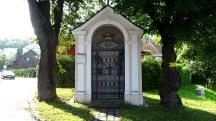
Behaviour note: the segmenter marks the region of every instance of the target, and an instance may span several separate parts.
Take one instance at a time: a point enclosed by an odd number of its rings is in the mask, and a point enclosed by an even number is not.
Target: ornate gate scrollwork
[[[124,75],[125,77],[124,70],[124,38],[122,34],[116,27],[110,26],[104,26],[97,29],[94,34],[92,39],[92,98],[95,99],[124,99],[124,92],[125,82]]]

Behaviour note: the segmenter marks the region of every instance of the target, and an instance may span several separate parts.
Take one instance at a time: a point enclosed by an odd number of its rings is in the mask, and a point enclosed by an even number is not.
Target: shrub
[[[30,77],[34,78],[37,77],[38,69],[36,68],[29,68],[27,69],[12,69],[12,70],[15,74],[16,76],[21,77]]]
[[[185,66],[181,65],[182,64],[177,64],[177,66],[176,67],[180,75],[182,80],[182,84],[184,85],[191,84],[191,79],[192,73],[190,69]]]
[[[161,65],[161,61],[153,59],[154,58],[150,57],[147,56],[142,62],[142,84],[143,90],[147,90],[158,89],[159,87],[160,80],[162,79],[162,72]]]
[[[161,60],[157,60],[149,56],[147,56],[143,59],[142,64],[142,84],[143,90],[146,90],[159,89],[160,83],[160,82],[163,78],[163,74],[161,66]],[[178,70],[182,80],[182,84],[185,85],[190,84],[191,82],[191,76],[192,74],[190,69],[182,65],[178,64],[177,65],[177,70]]]
[[[193,84],[206,85],[207,84],[207,80],[205,78],[204,74],[196,72],[194,72],[191,77],[191,83]]]
[[[58,56],[57,59],[59,69],[58,72],[58,79],[56,83],[57,85],[57,87],[73,87],[74,89],[75,83],[75,58],[72,56]]]

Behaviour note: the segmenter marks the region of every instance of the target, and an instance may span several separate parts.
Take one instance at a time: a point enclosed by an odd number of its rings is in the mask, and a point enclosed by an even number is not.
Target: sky
[[[27,0],[0,0],[0,38],[19,38],[21,39],[26,38],[30,38],[35,37],[34,33],[30,19],[28,5]]]

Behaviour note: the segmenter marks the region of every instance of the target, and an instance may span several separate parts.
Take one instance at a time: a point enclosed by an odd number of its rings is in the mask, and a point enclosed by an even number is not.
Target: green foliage
[[[208,38],[215,38],[215,31],[216,19],[215,7],[216,1],[209,0],[201,1],[193,0],[187,1],[157,0],[142,0],[144,1],[136,0],[113,0],[112,2],[116,11],[122,14],[126,17],[140,26],[146,30],[144,31],[150,34],[154,33],[166,34],[167,34],[171,37],[177,42],[178,41],[182,42],[183,41],[187,42],[198,43],[204,39],[211,40]],[[161,33],[163,27],[166,29],[166,33]]]
[[[210,40],[212,41],[205,41],[199,44],[190,44],[186,43],[179,46],[177,50],[178,50],[178,59],[177,61],[186,67],[191,69],[192,73],[192,80],[191,80],[193,84],[198,84],[207,85],[207,86],[212,88],[216,88],[216,56],[215,52],[216,50],[215,45],[216,47],[216,41]]]
[[[142,84],[143,90],[146,90],[159,89],[160,83],[160,82],[163,78],[163,74],[161,66],[161,60],[157,60],[150,56],[146,56],[143,58],[142,65]],[[178,70],[180,75],[182,79],[182,85],[184,85],[191,84],[191,80],[192,72],[190,68],[186,66],[179,64],[177,64],[177,70]]]
[[[58,75],[58,79],[56,83],[57,85],[57,87],[74,87],[75,85],[75,58],[72,56],[58,56],[57,59],[58,64],[59,68]]]
[[[216,47],[216,14],[215,10],[216,1],[212,0],[204,0],[199,1],[195,0],[186,1],[178,0],[180,1],[166,0],[143,0],[142,2],[139,0],[127,1],[129,0],[113,0],[113,4],[116,11],[122,14],[146,30],[145,32],[151,34],[153,33],[160,34],[164,41],[169,38],[173,39],[177,43],[183,43],[187,45],[187,47],[178,50],[178,52],[187,51],[183,57],[183,58],[178,60],[182,65],[190,66],[192,60],[197,67],[194,66],[190,68],[194,74],[198,74],[197,72],[205,77],[208,81],[208,85],[216,88],[216,53],[215,55]]]
[[[190,69],[185,66],[181,65],[182,64],[177,64],[177,67],[176,67],[179,72],[180,75],[182,80],[182,84],[184,85],[191,84],[191,77],[192,73]]]
[[[191,83],[194,84],[206,85],[207,84],[207,80],[205,78],[204,74],[200,73],[193,73],[191,79]]]
[[[6,62],[6,57],[4,55],[0,55],[0,69],[3,69],[4,65],[7,65],[5,64]]]
[[[16,54],[16,59],[20,58],[23,54],[23,52],[22,47],[19,47]]]
[[[59,43],[58,50],[59,52],[63,52],[70,48],[72,44],[75,44],[75,41],[72,34],[71,29],[76,27],[82,24],[88,19],[96,13],[96,11],[97,11],[104,6],[104,2],[101,0],[81,0],[83,1],[77,0],[73,1],[67,0],[65,3],[63,19],[61,26],[61,29],[59,37]]]
[[[12,70],[15,74],[16,76],[21,77],[29,77],[36,78],[37,77],[38,69],[36,68],[29,68],[27,69],[12,69]]]
[[[3,55],[0,54],[0,70],[3,69],[4,65],[6,65],[10,64],[13,60],[14,59],[9,59],[5,57],[7,56]]]
[[[148,56],[144,58],[142,62],[142,86],[143,90],[146,90],[159,89],[159,85],[161,78],[162,80],[162,75],[161,62],[152,58],[151,56]]]

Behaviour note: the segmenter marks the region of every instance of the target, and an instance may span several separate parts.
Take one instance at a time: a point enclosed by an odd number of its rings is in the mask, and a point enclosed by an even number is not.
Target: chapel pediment
[[[73,28],[73,33],[75,33],[81,31],[87,31],[95,24],[101,21],[105,21],[104,20],[108,21],[112,20],[117,22],[121,24],[129,31],[143,31],[143,29],[127,19],[121,15],[114,12],[113,8],[110,6],[108,5],[106,6],[99,11],[93,16],[81,25],[77,27],[74,30]]]

